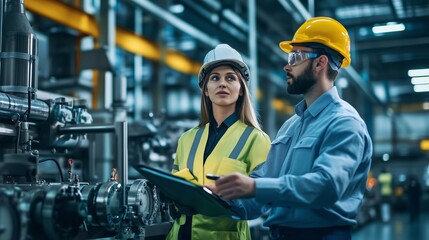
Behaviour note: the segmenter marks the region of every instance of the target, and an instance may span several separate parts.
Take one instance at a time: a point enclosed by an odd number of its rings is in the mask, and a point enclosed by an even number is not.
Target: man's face
[[[309,59],[299,65],[295,66],[290,66],[296,71],[286,71],[287,75],[287,81],[288,85],[287,88],[287,92],[291,94],[305,94],[316,84],[317,80],[313,72],[313,59]]]

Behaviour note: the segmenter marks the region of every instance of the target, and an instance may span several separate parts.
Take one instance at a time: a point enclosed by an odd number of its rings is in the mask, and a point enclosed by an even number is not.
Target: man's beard
[[[291,83],[287,88],[287,92],[290,94],[303,94],[307,93],[310,88],[317,82],[317,80],[314,75],[312,69],[312,61],[307,67],[302,74],[297,77],[288,74],[292,79]]]

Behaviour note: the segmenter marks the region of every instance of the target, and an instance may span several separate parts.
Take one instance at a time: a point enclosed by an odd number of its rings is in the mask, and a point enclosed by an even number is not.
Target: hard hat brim
[[[249,69],[247,65],[243,62],[238,61],[233,59],[220,59],[222,60],[213,61],[209,63],[202,66],[200,70],[198,75],[199,79],[199,87],[202,88],[204,81],[205,75],[209,72],[210,72],[215,68],[222,65],[229,65],[233,67],[238,70],[246,81],[250,80],[249,79]]]
[[[279,46],[284,52],[289,53],[290,53],[293,47],[292,44],[294,42],[290,41],[283,41],[279,43]]]

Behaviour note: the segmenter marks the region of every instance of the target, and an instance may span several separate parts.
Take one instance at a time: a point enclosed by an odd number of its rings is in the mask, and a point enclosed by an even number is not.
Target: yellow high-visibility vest
[[[202,127],[196,127],[189,130],[182,135],[179,140],[172,173],[200,185],[208,184],[214,182],[205,177],[207,173],[222,175],[237,172],[248,175],[259,165],[265,161],[270,147],[270,138],[262,131],[250,127],[238,120],[226,131],[204,163],[203,155],[208,138],[209,128],[209,123]],[[217,217],[208,217],[199,214],[192,216],[192,239],[220,239],[224,240],[241,239],[250,239],[250,231],[246,220],[234,220],[229,218]],[[174,225],[167,238],[168,239],[178,239],[178,234],[180,226],[184,224],[187,217],[183,215],[175,221]]]

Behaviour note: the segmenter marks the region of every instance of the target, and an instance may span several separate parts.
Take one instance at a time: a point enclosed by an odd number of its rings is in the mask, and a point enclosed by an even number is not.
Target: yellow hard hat
[[[292,50],[294,44],[317,43],[321,44],[337,52],[344,57],[341,66],[343,69],[351,64],[350,49],[350,38],[347,31],[343,25],[337,21],[331,18],[327,17],[314,17],[304,22],[296,32],[292,40],[290,41],[282,41],[279,45],[282,50],[288,53]]]

